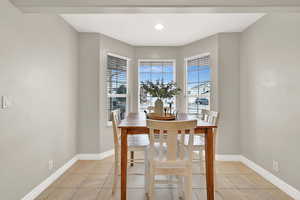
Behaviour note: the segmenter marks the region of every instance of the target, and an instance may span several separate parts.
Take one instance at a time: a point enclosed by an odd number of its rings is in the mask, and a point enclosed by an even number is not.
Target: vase
[[[163,101],[161,99],[157,99],[155,102],[154,112],[157,114],[159,114],[161,117],[163,114]]]

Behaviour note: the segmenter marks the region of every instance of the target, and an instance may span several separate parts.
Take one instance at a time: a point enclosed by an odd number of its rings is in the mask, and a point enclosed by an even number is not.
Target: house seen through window
[[[186,60],[186,70],[187,74],[186,75],[186,94],[187,112],[191,114],[197,114],[202,110],[200,109],[205,109],[210,110],[211,98],[211,69],[209,63],[209,56],[202,56],[204,57],[199,57]]]

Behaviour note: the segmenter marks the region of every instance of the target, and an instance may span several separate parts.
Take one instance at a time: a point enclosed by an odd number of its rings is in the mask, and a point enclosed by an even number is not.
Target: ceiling
[[[78,31],[81,32],[97,32],[111,37],[135,46],[177,46],[184,45],[197,40],[222,32],[240,32],[244,30],[264,15],[265,14],[225,14],[216,14],[210,13],[212,14],[65,14],[61,16]],[[159,23],[163,25],[164,29],[160,31],[156,30],[154,26]]]

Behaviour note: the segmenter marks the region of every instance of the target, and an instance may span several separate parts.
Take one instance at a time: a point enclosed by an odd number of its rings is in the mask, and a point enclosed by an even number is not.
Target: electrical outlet
[[[12,106],[12,97],[6,96],[2,96],[1,99],[1,109],[7,109]]]
[[[279,172],[279,165],[278,161],[273,160],[273,169],[275,172]]]
[[[53,160],[49,160],[48,165],[49,170],[52,170],[54,167],[54,161]]]

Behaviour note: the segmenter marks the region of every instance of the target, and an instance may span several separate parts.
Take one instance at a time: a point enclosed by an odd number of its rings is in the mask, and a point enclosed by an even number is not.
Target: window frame
[[[172,62],[173,68],[173,79],[174,77],[173,82],[177,83],[176,82],[176,59],[138,59],[138,112],[142,112],[140,110],[140,67],[142,62]],[[175,96],[174,104],[176,105],[176,98]]]
[[[119,55],[114,53],[108,52],[105,56],[106,60],[105,73],[105,88],[106,100],[105,107],[108,106],[108,98],[113,97],[125,97],[126,99],[126,106],[125,115],[129,114],[128,113],[129,107],[129,101],[128,103],[129,97],[128,89],[129,85],[128,80],[129,72],[129,68],[131,59],[127,57]],[[126,74],[126,84],[127,82],[126,94],[109,94],[108,91],[108,81],[106,80],[107,76],[106,76],[108,68],[107,69],[108,56],[110,56],[125,60],[127,65],[126,64],[127,69]],[[109,112],[107,108],[106,111],[106,121],[107,126],[112,126],[112,121],[109,121],[108,112]]]
[[[191,97],[199,97],[195,95],[187,95],[188,89],[188,70],[188,61],[201,58],[204,57],[209,56],[209,62],[208,60],[209,67],[211,71],[212,72],[211,64],[211,57],[210,53],[202,53],[204,54],[200,54],[189,57],[184,58],[184,91],[185,103],[184,101],[185,108],[185,112],[188,114],[195,114],[193,113],[188,113],[188,98]],[[212,98],[213,88],[212,77],[212,73],[211,74],[210,78],[211,80],[210,97],[210,107],[212,104]],[[196,113],[195,115],[197,115]]]

